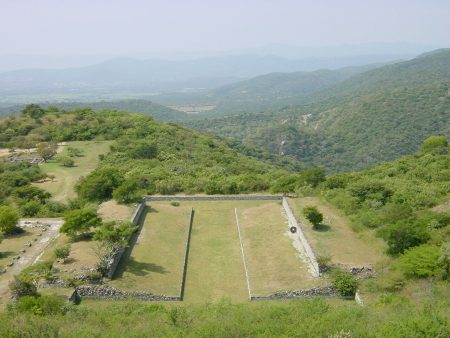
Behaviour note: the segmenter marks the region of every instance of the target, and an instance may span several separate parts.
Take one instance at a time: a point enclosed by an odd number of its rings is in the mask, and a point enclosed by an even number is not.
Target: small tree
[[[64,264],[65,263],[70,254],[70,250],[71,251],[69,246],[64,246],[66,247],[56,248],[54,251],[54,253],[57,259],[61,260]]]
[[[422,152],[427,153],[444,154],[448,152],[448,141],[446,137],[444,136],[429,136],[423,143],[421,147]]]
[[[57,152],[57,145],[53,143],[43,142],[37,144],[37,153],[46,161],[54,156]]]
[[[64,223],[59,232],[65,233],[71,237],[74,238],[83,233],[85,233],[98,226],[101,225],[102,221],[100,217],[97,214],[95,210],[87,209],[79,209],[70,211],[65,215],[64,219]]]
[[[308,220],[310,222],[313,224],[313,228],[317,227],[323,220],[323,214],[320,212],[319,212],[317,208],[313,206],[308,206],[304,208],[303,208],[302,212],[303,214]]]
[[[0,206],[0,231],[6,235],[11,233],[16,229],[16,225],[19,219],[18,215],[14,209],[8,206]]]
[[[22,109],[22,114],[30,117],[36,119],[41,117],[45,114],[45,110],[38,105],[36,104],[30,104],[26,106],[25,106],[23,110]]]
[[[335,288],[340,296],[347,297],[355,295],[357,289],[358,283],[356,279],[350,272],[339,270],[335,270],[332,274],[332,283]]]
[[[129,236],[136,230],[136,226],[135,226],[129,222],[122,222],[118,223],[113,221],[114,222],[109,222],[103,223],[101,227],[98,228],[94,235],[94,239],[102,242],[108,246],[115,246],[117,245],[124,246],[127,244]]]

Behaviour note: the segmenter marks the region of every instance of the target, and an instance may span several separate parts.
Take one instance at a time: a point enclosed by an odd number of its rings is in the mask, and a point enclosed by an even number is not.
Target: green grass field
[[[46,190],[52,194],[52,198],[56,201],[64,201],[75,196],[75,192],[74,188],[76,183],[80,177],[85,176],[97,167],[99,160],[99,155],[107,153],[112,142],[113,141],[76,141],[74,142],[67,142],[67,144],[59,155],[63,156],[67,156],[67,147],[71,147],[79,149],[83,152],[83,156],[79,157],[73,157],[75,163],[75,167],[64,167],[54,160],[51,160],[41,165],[42,170],[47,174],[56,176],[53,180],[40,183],[35,183],[36,186]]]
[[[282,214],[281,202],[268,202],[258,206],[243,208],[238,208],[238,214],[246,259],[249,272],[249,277],[251,289],[253,295],[268,295],[278,291],[298,289],[313,287],[323,283],[323,280],[312,277],[308,271],[307,267],[293,246],[291,238],[289,236],[289,228],[285,219]]]
[[[370,264],[374,264],[385,258],[382,254],[386,246],[381,239],[375,237],[371,232],[367,231],[357,233],[352,230],[350,221],[329,204],[323,202],[319,199],[314,197],[306,197],[302,198],[290,199],[289,202],[297,219],[302,224],[306,235],[312,246],[314,251],[319,255],[331,257],[332,262],[342,264],[354,266],[362,266]],[[306,206],[316,206],[324,216],[323,227],[319,230],[313,230],[311,224],[303,217],[301,210]]]
[[[191,208],[184,206],[175,207],[167,203],[153,203],[146,210],[140,222],[143,222],[141,230],[134,237],[131,241],[130,247],[124,254],[114,277],[109,285],[124,290],[140,290],[158,294],[174,296],[179,295],[181,281],[186,239],[190,212]]]

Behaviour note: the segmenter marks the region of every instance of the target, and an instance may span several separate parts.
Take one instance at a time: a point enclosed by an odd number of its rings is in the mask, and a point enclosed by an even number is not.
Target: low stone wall
[[[129,291],[119,290],[107,285],[84,285],[76,287],[74,294],[70,296],[74,298],[85,298],[107,300],[121,300],[134,299],[144,301],[179,301],[181,300],[179,296],[155,295],[147,292],[139,291]]]
[[[107,267],[108,272],[106,277],[109,279],[112,279],[115,273],[124,252],[125,252],[125,248],[121,247],[119,247],[112,252],[108,258]],[[130,222],[135,225],[137,225],[142,214],[146,206],[145,204],[145,200],[143,199],[138,205],[136,209],[131,217]]]
[[[266,296],[251,296],[250,301],[258,300],[278,300],[300,298],[312,298],[316,297],[327,298],[353,299],[355,297],[343,297],[338,295],[337,290],[333,286],[329,285],[329,286],[320,287],[316,287],[308,289],[295,290],[289,291],[284,291],[278,292],[274,294]]]
[[[192,207],[190,215],[188,227],[185,246],[185,253],[183,266],[182,271],[182,276],[179,295],[180,300],[183,300],[184,296],[185,283],[186,279],[187,267],[189,252],[190,246],[190,242],[192,229],[194,213],[194,209]]]
[[[221,195],[199,196],[177,196],[147,196],[143,199],[148,202],[157,201],[211,201],[232,200],[271,200],[280,201],[284,198],[279,195]]]
[[[314,277],[320,276],[320,271],[316,256],[315,255],[310,244],[305,235],[302,227],[298,223],[294,215],[287,199],[283,197],[282,200],[282,205],[286,213],[289,224],[289,226],[297,228],[297,232],[298,234],[306,254],[310,262],[312,269]]]

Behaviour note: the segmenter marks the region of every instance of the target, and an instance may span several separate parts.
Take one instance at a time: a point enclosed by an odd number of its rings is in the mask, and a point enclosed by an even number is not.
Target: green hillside
[[[186,124],[193,127],[223,136],[238,138],[246,144],[261,146],[272,152],[294,157],[310,165],[323,166],[332,171],[345,171],[361,169],[376,163],[397,158],[402,155],[409,154],[417,150],[421,142],[430,134],[450,135],[450,93],[449,89],[450,77],[450,50],[440,50],[435,52],[420,56],[412,60],[385,66],[355,76],[319,93],[306,97],[302,105],[289,107],[277,111],[254,114],[232,115],[220,118],[199,119]]]
[[[138,99],[134,100],[129,100],[108,101],[88,102],[60,102],[49,104],[42,104],[43,107],[54,106],[64,110],[72,110],[86,108],[88,107],[97,111],[107,109],[113,109],[122,111],[142,113],[151,116],[160,121],[171,121],[186,118],[186,114],[148,100],[142,100]],[[0,116],[18,115],[25,106],[26,105],[15,105],[17,106],[3,107],[0,108]]]

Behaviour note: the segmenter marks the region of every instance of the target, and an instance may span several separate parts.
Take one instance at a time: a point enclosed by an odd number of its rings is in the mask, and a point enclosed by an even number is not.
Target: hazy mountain
[[[335,171],[350,170],[364,167],[416,151],[420,143],[430,134],[439,134],[450,135],[450,49],[444,49],[422,55],[412,60],[388,65],[356,75],[320,92],[305,97],[302,105],[288,107],[275,112],[236,115],[223,118],[197,119],[191,126],[224,136],[240,138],[247,143],[261,146],[273,152],[291,156],[313,165],[324,166]]]
[[[0,74],[0,93],[3,101],[8,99],[11,103],[16,95],[41,95],[45,101],[45,95],[63,95],[70,97],[82,94],[90,95],[91,99],[107,93],[112,93],[123,99],[124,94],[135,93],[142,96],[164,92],[193,92],[203,89],[209,89],[231,83],[239,80],[273,72],[310,71],[323,68],[334,69],[349,66],[357,66],[377,62],[385,62],[398,59],[400,55],[364,55],[291,60],[276,56],[247,54],[187,60],[159,60],[155,59],[143,60],[128,58],[115,59],[89,66],[60,69],[27,69],[5,72]]]

